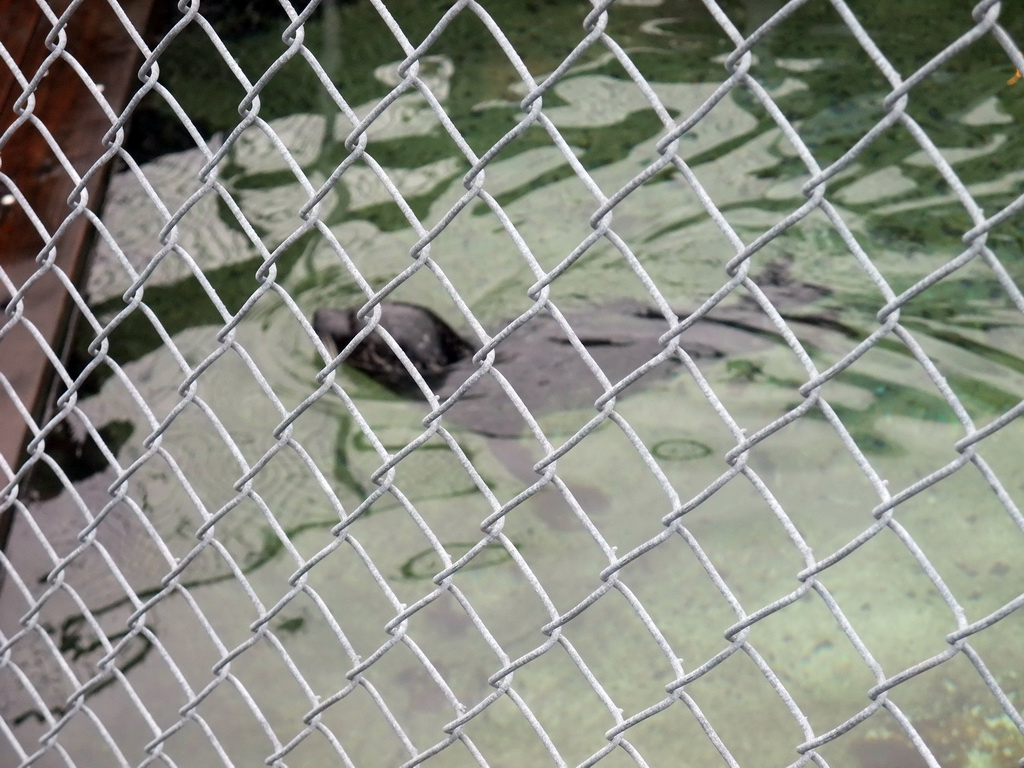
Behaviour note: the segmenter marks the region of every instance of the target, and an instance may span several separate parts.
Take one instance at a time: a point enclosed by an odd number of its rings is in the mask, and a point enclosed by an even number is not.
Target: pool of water
[[[589,423],[593,407],[538,412],[547,446],[527,429],[496,438],[452,417],[396,467],[389,491],[367,506],[380,466],[423,434],[427,403],[398,396],[342,365],[331,388],[307,404],[327,363],[304,323],[319,308],[357,305],[408,268],[423,234],[464,196],[469,162],[421,92],[405,90],[366,132],[371,161],[355,162],[320,201],[313,228],[298,213],[346,157],[351,124],[301,57],[288,62],[261,95],[261,118],[232,141],[210,182],[222,185],[184,213],[135,310],[109,335],[109,357],[78,406],[127,467],[142,456],[116,504],[107,491],[118,475],[108,468],[33,506],[57,553],[73,552],[86,510],[102,516],[95,539],[64,571],[92,611],[52,599],[42,616],[72,671],[88,680],[117,642],[114,669],[88,700],[132,765],[162,730],[179,723],[162,748],[181,765],[225,765],[203,730],[209,727],[234,765],[257,764],[300,735],[288,766],[337,763],[336,737],[354,766],[399,765],[446,738],[444,727],[495,692],[487,679],[516,659],[558,642],[512,675],[511,690],[466,725],[464,733],[491,767],[557,764],[523,712],[528,710],[569,766],[598,754],[615,724],[667,699],[666,687],[732,646],[731,625],[800,588],[797,574],[873,527],[880,486],[895,494],[954,461],[965,417],[982,427],[1024,398],[1021,232],[1012,218],[991,230],[983,253],[907,302],[899,317],[964,408],[959,417],[903,342],[890,335],[821,389],[844,435],[816,407],[750,449],[741,474],[684,515],[685,528],[622,567],[614,588],[549,638],[539,630],[601,588],[603,569],[665,532],[664,519],[728,473],[738,428],[751,436],[799,405],[808,369],[740,285],[714,313],[734,331],[725,354],[680,367],[617,400],[622,425],[606,420],[558,460],[552,481],[481,533],[481,523],[541,478],[533,466]],[[791,765],[808,734],[758,666],[768,666],[816,735],[828,732],[867,707],[877,678],[848,635],[855,633],[886,678],[945,651],[959,619],[894,529],[884,529],[818,578],[850,624],[846,633],[813,590],[750,628],[745,647],[682,689],[677,701],[624,733],[647,765],[711,766],[723,760],[694,714],[701,711],[738,765]],[[824,372],[879,328],[880,279],[898,295],[959,256],[972,220],[911,130],[896,124],[828,183],[826,197],[861,250],[857,255],[821,209],[799,220],[750,257],[749,272],[765,289],[808,288],[778,306],[810,362]],[[546,129],[534,123],[486,166],[483,187],[507,217],[474,200],[430,243],[430,265],[415,272],[392,296],[430,307],[469,339],[474,330],[448,292],[451,287],[489,335],[532,306],[529,289],[591,236],[599,202]],[[549,286],[555,305],[583,316],[660,299],[684,317],[727,283],[735,249],[679,169],[668,164],[613,208],[610,230]],[[896,507],[896,517],[973,623],[1024,592],[1017,425],[1011,422],[978,449],[1008,501],[970,464]],[[750,70],[823,169],[840,158],[885,114],[886,81],[831,6],[802,8],[756,45]],[[905,714],[942,766],[1004,766],[1024,754],[1024,739],[964,654],[900,684],[871,718],[819,750],[833,766],[926,765],[897,718]],[[906,108],[989,216],[1019,194],[1021,100],[999,48],[987,37],[916,87]],[[810,172],[785,133],[750,89],[734,89],[679,140],[679,153],[736,236],[748,245],[802,204]],[[658,160],[665,125],[610,48],[598,42],[544,95],[543,112],[594,185],[609,196]],[[732,43],[700,2],[630,2],[613,7],[607,29],[674,120],[686,119],[721,86]],[[479,18],[464,10],[420,60],[418,75],[478,157],[522,121],[527,87]],[[403,53],[371,4],[329,5],[306,26],[305,41],[359,119],[399,84]],[[107,324],[124,309],[129,273],[153,264],[167,220],[132,172],[113,180],[86,289],[96,318]],[[167,52],[164,81],[218,149],[237,124],[242,90],[228,79],[200,33],[186,34]],[[488,8],[538,82],[574,49],[587,10],[574,3],[489,3]],[[920,19],[892,18],[880,6],[854,9],[877,45],[905,78],[971,25],[968,13],[953,3]],[[970,642],[1020,710],[1020,616],[1011,614]],[[208,157],[188,149],[146,162],[145,177],[172,213],[195,193]],[[283,51],[279,26],[269,22],[227,43],[252,80]],[[112,752],[79,712],[62,740],[78,764],[109,764]],[[415,3],[391,8],[410,40],[423,40],[443,9]],[[41,651],[42,702],[59,713],[74,686]],[[353,690],[350,671],[394,638],[384,627],[418,601],[425,602]],[[38,702],[12,698],[4,713],[24,734],[42,728]],[[742,35],[771,15],[767,3],[724,5]],[[456,742],[427,764],[476,765],[470,749]],[[477,544],[481,553],[440,588],[431,579]],[[302,717],[339,691],[347,694],[307,727]],[[373,168],[378,163],[408,203],[397,206]],[[51,562],[38,543],[15,552],[23,562]],[[601,764],[642,764],[620,744]],[[221,329],[258,290],[264,291],[227,335]],[[182,60],[210,64],[196,81],[181,72]],[[160,593],[140,632],[131,614]],[[189,370],[202,368],[192,391],[181,389]]]

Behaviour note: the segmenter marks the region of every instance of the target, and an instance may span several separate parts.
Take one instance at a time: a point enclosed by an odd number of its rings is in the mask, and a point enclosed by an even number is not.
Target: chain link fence
[[[998,51],[993,94],[1024,64],[1005,26],[1009,6],[989,0],[959,14],[952,39],[921,29],[919,64],[906,70],[863,20],[875,12],[842,2],[542,4],[521,23],[500,2],[245,4],[182,2],[147,35],[127,2],[39,3],[46,44],[39,67],[23,71],[9,33],[2,41],[3,76],[15,95],[0,153],[28,132],[44,141],[46,165],[71,191],[52,225],[2,155],[3,206],[28,222],[38,242],[33,270],[1,266],[0,389],[27,433],[23,455],[2,457],[0,509],[10,529],[0,563],[0,764],[13,766],[252,765],[1024,766],[1020,424],[1024,379],[1017,123],[992,95],[960,118],[915,113],[915,97],[930,100],[966,63]],[[865,94],[834,72],[836,142],[826,124],[792,116],[802,77],[831,63],[785,53],[809,13],[828,15],[827,34],[876,79]],[[62,145],[35,95],[57,67],[104,113],[88,163]],[[102,16],[141,59],[123,108],[113,105],[76,38],[87,12]],[[79,318],[68,355],[32,314],[32,286],[52,278]],[[894,258],[863,222],[879,209],[894,218],[937,212]],[[29,354],[43,358],[56,395],[42,412],[17,388],[17,372]],[[668,82],[645,75],[651,55],[704,67],[699,83]],[[61,265],[75,225],[93,238],[91,266],[83,281]],[[674,47],[672,30],[689,24],[714,33],[716,56]],[[576,30],[556,48],[528,48],[568,13]],[[607,146],[619,125],[648,125],[644,140]],[[985,142],[945,132],[952,123],[998,128]],[[84,189],[113,168],[104,209]],[[494,66],[467,69],[456,54],[486,49]],[[198,71],[190,87],[175,79],[171,51]],[[970,160],[1002,157],[1007,176],[985,176]],[[360,69],[371,44],[388,50],[388,64]],[[190,97],[225,72],[232,87]],[[261,69],[239,39],[260,40]],[[289,97],[319,104],[319,112],[289,108]],[[235,114],[220,131],[211,114]],[[31,351],[11,353],[18,333]],[[983,284],[985,311],[970,291]]]

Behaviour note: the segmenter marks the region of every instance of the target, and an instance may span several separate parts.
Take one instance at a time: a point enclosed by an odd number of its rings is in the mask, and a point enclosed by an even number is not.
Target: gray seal
[[[555,411],[592,407],[614,385],[658,360],[619,394],[628,396],[680,367],[685,356],[675,349],[665,355],[666,347],[659,340],[671,330],[670,320],[650,306],[624,303],[595,307],[566,315],[569,332],[548,311],[539,312],[497,344],[492,368],[477,378],[443,417],[484,435],[504,437],[522,435],[526,423],[517,396],[534,417]],[[466,340],[430,309],[405,302],[382,302],[380,325],[391,335],[436,396],[444,402],[487,363],[472,359],[484,342]],[[679,335],[679,346],[693,361],[747,354],[781,343],[778,332],[760,306],[748,297],[730,305],[717,307]],[[825,288],[791,279],[787,261],[771,264],[754,280],[791,327],[807,332],[817,328],[847,331],[826,314],[790,314],[785,310],[813,303],[829,293]],[[400,395],[424,394],[376,328],[346,357],[344,364],[361,371]],[[344,350],[370,321],[357,319],[358,306],[342,310],[319,309],[312,318],[315,331],[338,351]],[[573,345],[572,333],[592,360],[588,363]],[[515,391],[509,395],[502,380]]]
[[[519,408],[492,372],[499,373],[534,416],[593,405],[607,390],[576,349],[564,329],[550,314],[540,312],[497,345],[492,371],[477,379],[443,418],[490,437],[513,437],[522,434],[527,424]],[[440,401],[445,401],[485,364],[472,359],[483,344],[466,341],[430,309],[410,304],[384,302],[380,324],[391,335]],[[666,349],[658,341],[671,327],[662,314],[645,307],[615,305],[591,309],[584,314],[566,317],[572,330],[612,386],[644,366]],[[409,372],[376,328],[346,358],[343,363],[364,373],[401,396],[423,396]],[[707,359],[768,346],[760,329],[736,328],[734,323],[703,320],[682,334],[681,346],[693,360]],[[358,306],[342,310],[319,309],[313,317],[316,332],[339,352],[347,347],[370,320],[357,320]],[[669,356],[621,393],[632,394],[680,367],[679,356]]]

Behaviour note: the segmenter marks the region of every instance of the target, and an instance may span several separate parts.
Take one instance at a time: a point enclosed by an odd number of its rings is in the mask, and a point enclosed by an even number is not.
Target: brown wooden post
[[[78,282],[90,242],[91,228],[83,216],[68,220],[75,208],[67,200],[75,185],[37,126],[25,121],[0,146],[0,265],[18,292],[39,271],[47,256],[46,240],[14,197],[11,184],[23,195],[50,237],[66,224],[55,244],[53,267],[36,279],[22,297],[24,317],[38,329],[47,344],[59,353],[68,337],[72,306],[67,289],[56,276],[58,270]],[[65,60],[55,60],[33,94],[32,114],[43,123],[78,174],[84,174],[108,148],[101,141],[112,125],[109,119],[81,78]],[[105,0],[85,0],[74,12],[66,26],[67,50],[103,89],[102,94],[118,114],[141,84],[137,76],[143,56]],[[16,323],[0,340],[0,370],[35,419],[45,412],[53,369],[40,345],[22,323]],[[51,52],[44,43],[53,26],[34,1],[0,0],[0,42],[15,60],[25,79],[31,80]],[[0,389],[0,455],[15,469],[22,460],[22,452],[33,435],[9,395]],[[8,66],[0,62],[0,137],[18,120],[16,105],[24,90]],[[87,183],[89,209],[98,211],[113,162],[109,162]],[[121,0],[121,5],[138,30],[145,31],[153,0]],[[0,328],[12,319],[4,311],[9,302],[8,290],[0,285]],[[50,2],[55,14],[60,14],[70,5],[70,0]],[[0,545],[6,539],[10,518],[0,521]]]

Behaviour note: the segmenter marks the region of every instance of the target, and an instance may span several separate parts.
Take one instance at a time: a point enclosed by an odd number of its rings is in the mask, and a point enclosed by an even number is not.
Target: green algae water
[[[405,89],[365,132],[368,161],[352,164],[316,207],[317,228],[301,230],[310,188],[319,189],[347,157],[352,126],[303,56],[291,57],[259,94],[259,116],[277,139],[254,124],[237,136],[209,180],[218,186],[183,216],[136,309],[107,339],[120,373],[103,366],[80,409],[110,436],[122,467],[151,452],[129,481],[127,495],[96,530],[139,599],[132,602],[94,550],[70,571],[92,608],[92,624],[73,606],[50,618],[55,641],[86,680],[108,650],[95,636],[128,639],[113,657],[153,720],[125,721],[128,684],[104,684],[89,700],[96,714],[129,725],[115,737],[133,766],[162,730],[184,722],[161,747],[178,765],[228,765],[200,730],[211,729],[233,765],[257,765],[298,738],[282,765],[399,766],[448,738],[449,725],[495,693],[490,677],[539,648],[552,647],[503,681],[515,695],[499,696],[426,765],[581,765],[603,750],[616,724],[660,703],[665,709],[623,732],[601,765],[727,765],[701,726],[700,712],[737,765],[792,765],[799,746],[879,702],[872,717],[817,751],[830,766],[928,766],[899,722],[907,717],[940,766],[996,768],[1024,756],[1024,738],[963,653],[871,699],[877,676],[825,604],[829,595],[885,679],[947,650],[958,619],[895,531],[886,528],[820,575],[814,589],[738,634],[724,634],[740,620],[690,544],[695,540],[746,615],[793,594],[809,561],[790,533],[796,530],[816,563],[876,525],[877,491],[822,410],[815,408],[752,448],[743,459],[748,469],[683,517],[684,529],[614,573],[615,587],[561,628],[540,631],[602,587],[608,563],[663,534],[665,518],[728,472],[737,438],[684,367],[615,405],[658,466],[656,474],[620,427],[607,421],[557,461],[558,480],[512,509],[486,539],[480,523],[536,482],[545,451],[532,435],[495,439],[449,421],[459,453],[436,434],[381,478],[394,484],[343,531],[337,525],[375,493],[383,461],[421,435],[428,404],[400,398],[344,365],[335,376],[355,407],[329,391],[289,422],[326,364],[294,313],[363,303],[364,282],[377,291],[409,267],[423,232],[439,223],[466,192],[462,141],[480,156],[523,121],[527,87],[481,19],[464,9],[420,58],[416,75],[459,132],[455,140],[419,89]],[[899,317],[977,427],[996,420],[1024,398],[1023,320],[1012,287],[1024,279],[1021,230],[1013,217],[988,232],[988,249],[901,307]],[[881,278],[897,295],[957,258],[974,223],[911,129],[896,123],[827,184],[825,195]],[[884,118],[890,86],[832,6],[807,4],[755,45],[749,71],[824,169]],[[889,335],[820,391],[888,492],[900,491],[954,461],[964,426],[904,343]],[[1006,55],[987,36],[912,89],[904,112],[930,139],[989,217],[1019,195],[1024,84],[1010,86]],[[737,87],[679,139],[678,153],[738,237],[749,244],[805,202],[806,163],[752,89]],[[895,515],[974,623],[1024,592],[1024,532],[979,471],[968,465],[897,507]],[[831,367],[877,329],[885,295],[820,208],[775,237],[751,258],[750,275],[817,289],[782,313],[819,372]],[[543,97],[543,113],[593,183],[609,197],[658,160],[666,127],[610,47],[596,42]],[[668,165],[614,207],[608,224],[672,308],[691,312],[724,285],[736,251],[678,168]],[[553,269],[591,235],[600,204],[543,125],[534,122],[485,166],[483,184],[545,272]],[[686,120],[722,85],[733,43],[700,2],[618,2],[605,27],[675,122]],[[527,309],[537,277],[491,208],[474,200],[430,244],[429,257],[490,334]],[[359,120],[399,85],[403,52],[371,3],[328,5],[304,26],[304,42]],[[723,406],[749,437],[799,405],[808,373],[779,334],[746,324],[750,342],[696,365]],[[216,150],[238,125],[243,91],[201,30],[182,32],[161,59],[161,79]],[[968,8],[943,2],[910,19],[904,3],[852,8],[874,42],[904,79],[972,25]],[[586,4],[500,2],[485,5],[538,83],[582,40]],[[577,310],[653,299],[623,254],[605,237],[549,286],[554,303]],[[102,220],[124,256],[140,270],[159,252],[166,221],[131,172],[113,180]],[[970,642],[1014,707],[1021,711],[1021,617],[1011,614]],[[142,170],[171,213],[195,193],[208,158],[189,148],[152,159]],[[123,311],[131,281],[110,243],[99,238],[87,285],[93,312],[105,324]],[[284,53],[283,20],[268,16],[225,43],[252,82]],[[421,268],[392,297],[428,306],[469,338],[470,329],[432,271]],[[1012,422],[978,449],[1019,505],[1019,428]],[[415,45],[433,29],[445,5],[389,3],[392,16]],[[551,444],[562,446],[595,415],[592,408],[539,415]],[[777,9],[763,2],[723,5],[741,35],[749,35]],[[65,746],[79,764],[111,764],[109,747],[86,737]],[[80,481],[79,492],[96,511],[109,501],[110,469]],[[25,730],[38,727],[37,702],[9,702],[4,714]],[[155,99],[137,132],[178,119]],[[737,644],[738,650],[681,689],[672,684]],[[226,336],[221,312],[236,313],[261,286],[267,289]],[[188,402],[155,445],[148,437],[185,398]],[[436,577],[475,547],[480,552],[448,581]],[[66,494],[37,503],[41,515],[68,507]],[[741,285],[722,309],[751,311]],[[68,691],[56,682],[43,699],[57,711]],[[131,615],[167,588],[135,632]],[[406,201],[398,205],[373,167],[378,164]],[[386,645],[392,647],[360,676],[351,672]],[[189,390],[181,364],[204,369]],[[436,594],[402,623],[395,616]],[[65,552],[81,526],[64,530]]]

